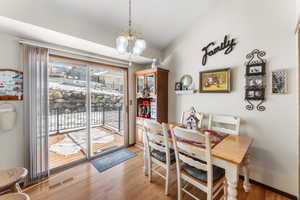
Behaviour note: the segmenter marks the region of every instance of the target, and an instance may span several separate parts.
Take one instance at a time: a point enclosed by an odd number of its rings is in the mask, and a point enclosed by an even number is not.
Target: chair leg
[[[222,199],[227,200],[227,182],[225,178],[224,183],[224,198]]]
[[[182,200],[182,184],[181,179],[179,176],[177,179],[177,198],[178,200]]]
[[[151,158],[149,155],[148,160],[148,179],[150,183],[152,180],[152,165]]]
[[[168,195],[169,193],[170,178],[170,166],[168,166],[166,170],[166,175],[165,190],[165,195]]]

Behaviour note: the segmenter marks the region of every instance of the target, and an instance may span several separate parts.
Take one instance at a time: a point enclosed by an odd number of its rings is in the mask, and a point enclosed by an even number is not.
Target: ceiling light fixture
[[[146,42],[143,38],[142,40],[141,34],[139,34],[133,29],[132,24],[132,13],[131,11],[132,7],[131,0],[129,0],[129,24],[128,28],[123,31],[121,36],[119,36],[116,40],[116,47],[117,51],[121,54],[128,54],[129,56],[129,66],[131,66],[132,62],[132,57],[141,55],[142,53],[146,48]]]

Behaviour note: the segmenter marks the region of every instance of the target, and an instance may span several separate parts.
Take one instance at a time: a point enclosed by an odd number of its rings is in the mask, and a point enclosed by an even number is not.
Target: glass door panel
[[[137,91],[137,95],[141,97],[143,96],[144,89],[145,85],[145,80],[144,76],[137,76],[136,81]]]
[[[146,77],[146,81],[147,89],[149,90],[150,96],[154,96],[156,94],[155,81],[155,75],[153,74],[148,75]]]
[[[92,156],[124,146],[124,74],[125,74],[123,70],[117,69],[107,68],[99,66],[92,66],[90,69],[90,82],[91,104],[90,122],[91,124],[91,148]]]
[[[49,65],[48,91],[49,101],[49,163],[50,169],[62,167],[83,159],[86,159],[88,150],[87,111],[87,69],[85,65],[81,65],[76,63],[66,62],[59,59],[50,58]]]

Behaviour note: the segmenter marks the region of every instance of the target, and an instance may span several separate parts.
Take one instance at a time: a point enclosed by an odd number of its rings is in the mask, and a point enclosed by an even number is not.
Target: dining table
[[[225,175],[227,182],[227,200],[238,200],[238,194],[237,185],[238,185],[240,169],[243,173],[244,178],[243,187],[245,192],[249,192],[250,187],[249,178],[249,168],[248,168],[250,161],[249,156],[249,151],[251,146],[253,142],[253,139],[247,136],[226,134],[220,133],[219,141],[212,145],[212,164],[221,168],[225,169]],[[146,145],[144,145],[144,171],[146,176],[148,171],[147,161],[148,159],[146,151]],[[168,123],[167,126],[169,130],[176,126],[181,126],[184,124],[176,122]],[[200,132],[207,131],[212,133],[216,132],[206,129],[199,129]],[[172,138],[169,134],[169,139],[170,147],[172,147]],[[190,143],[188,144],[193,145],[198,148],[204,148],[194,143]]]

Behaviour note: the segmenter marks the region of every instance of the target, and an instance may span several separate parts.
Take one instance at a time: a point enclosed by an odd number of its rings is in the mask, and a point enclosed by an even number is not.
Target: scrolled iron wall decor
[[[246,76],[245,74],[246,79],[245,100],[249,103],[246,107],[247,110],[254,110],[255,105],[252,101],[261,101],[256,105],[256,109],[259,111],[264,111],[266,108],[262,105],[265,100],[266,77],[266,60],[262,58],[266,55],[266,53],[257,49],[255,49],[250,53],[246,55],[246,59],[250,60],[246,62]]]

